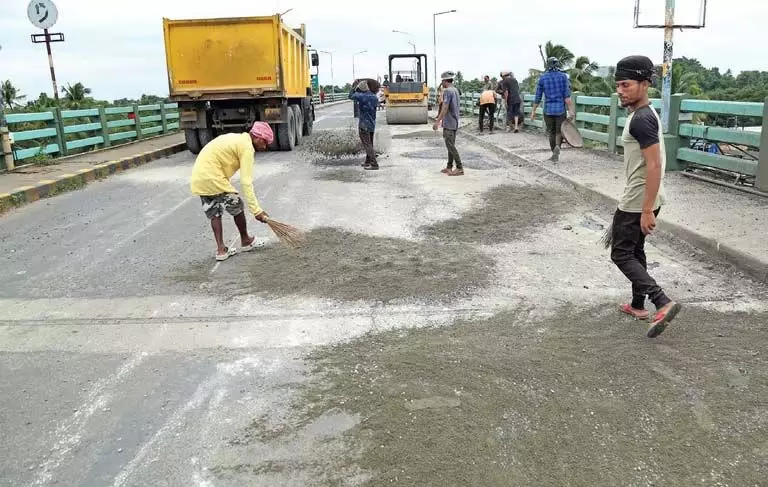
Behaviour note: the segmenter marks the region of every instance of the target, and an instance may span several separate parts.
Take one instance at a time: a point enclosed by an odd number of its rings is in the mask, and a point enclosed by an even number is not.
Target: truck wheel
[[[311,136],[313,130],[314,116],[313,111],[311,106],[308,111],[305,113],[303,127],[303,136]]]
[[[278,133],[278,129],[279,125],[277,124],[269,124],[273,132],[273,141],[268,145],[267,149],[270,151],[275,151],[279,150]]]
[[[277,124],[277,136],[280,150],[285,151],[291,151],[295,146],[295,131],[294,127],[295,121],[293,110],[287,110],[288,118],[286,123]]]
[[[303,118],[300,109],[298,105],[291,105],[291,109],[294,114],[294,122],[295,140],[297,147],[301,143],[303,132]]]
[[[198,131],[198,135],[200,142],[201,147],[205,147],[209,142],[213,140],[214,136],[214,132],[212,128],[199,128]]]
[[[199,154],[202,148],[200,141],[198,137],[197,129],[185,129],[184,132],[186,145],[189,151],[193,154]]]

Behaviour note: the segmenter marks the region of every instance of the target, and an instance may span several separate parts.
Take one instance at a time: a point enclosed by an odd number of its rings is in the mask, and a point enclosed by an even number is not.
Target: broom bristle
[[[606,249],[610,248],[612,245],[612,237],[613,239],[612,230],[612,224],[611,223],[606,229],[603,235],[600,240],[600,242],[604,247]]]
[[[270,219],[268,219],[267,224],[280,241],[290,246],[295,248],[299,246],[304,242],[305,238],[304,234],[296,228],[290,225]]]

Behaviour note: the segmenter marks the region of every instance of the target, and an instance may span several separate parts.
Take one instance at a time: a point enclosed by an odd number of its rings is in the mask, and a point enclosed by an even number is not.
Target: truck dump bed
[[[169,80],[169,91],[172,99],[176,101],[195,99],[199,100],[264,97],[306,97],[309,85],[309,63],[303,27],[298,31],[289,28],[282,23],[279,16],[183,20],[163,19],[167,67]]]

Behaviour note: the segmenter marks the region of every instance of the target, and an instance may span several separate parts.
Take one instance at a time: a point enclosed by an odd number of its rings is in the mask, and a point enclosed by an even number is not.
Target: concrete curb
[[[667,221],[660,217],[658,221],[658,227],[660,231],[700,249],[710,255],[724,260],[758,281],[768,282],[768,262],[759,259],[712,238],[693,231],[679,224]],[[537,162],[487,141],[476,135],[462,131],[463,136],[503,157],[512,157],[527,163],[542,172],[553,176],[580,193],[599,200],[603,203],[615,207],[618,203],[618,199],[612,196],[599,191],[547,167],[542,166]]]
[[[39,181],[35,186],[25,186],[17,188],[10,194],[0,194],[0,214],[4,213],[9,210],[45,198],[84,187],[87,183],[98,179],[102,179],[119,172],[142,165],[154,160],[166,157],[186,150],[186,144],[181,143],[150,151],[82,169],[73,174],[64,174],[54,179]]]

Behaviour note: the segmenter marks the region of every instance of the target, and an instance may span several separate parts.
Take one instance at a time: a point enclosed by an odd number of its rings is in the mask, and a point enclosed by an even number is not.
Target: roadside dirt
[[[277,436],[296,434],[310,419],[339,409],[363,418],[346,436],[350,457],[332,460],[345,468],[358,467],[372,476],[363,485],[481,485],[486,486],[533,485],[761,485],[768,476],[768,366],[758,346],[768,329],[768,314],[724,314],[692,307],[686,309],[664,335],[655,341],[644,338],[645,325],[620,316],[611,305],[585,311],[562,308],[551,317],[538,320],[526,310],[511,310],[481,322],[459,322],[447,328],[404,330],[369,336],[313,353],[309,358],[324,381],[314,381],[304,392],[304,399],[291,423],[278,431]],[[274,428],[259,435],[267,442],[275,438]]]
[[[478,251],[454,244],[437,244],[419,243],[400,239],[373,237],[331,228],[319,228],[308,233],[306,242],[300,249],[291,249],[281,245],[273,245],[260,250],[250,261],[233,268],[231,272],[213,277],[208,273],[195,273],[183,276],[179,279],[206,283],[211,291],[230,296],[264,293],[271,295],[309,294],[315,296],[350,301],[360,300],[389,301],[400,299],[434,300],[443,301],[469,295],[476,289],[487,285],[493,273],[494,261]],[[244,260],[251,256],[243,255],[237,257]]]
[[[449,219],[423,229],[423,235],[441,241],[455,241],[471,243],[494,244],[518,240],[538,228],[555,222],[564,214],[577,211],[586,206],[586,202],[574,194],[552,187],[546,188],[541,186],[521,185],[503,185],[490,190],[483,195],[483,204],[466,213],[459,218]]]

